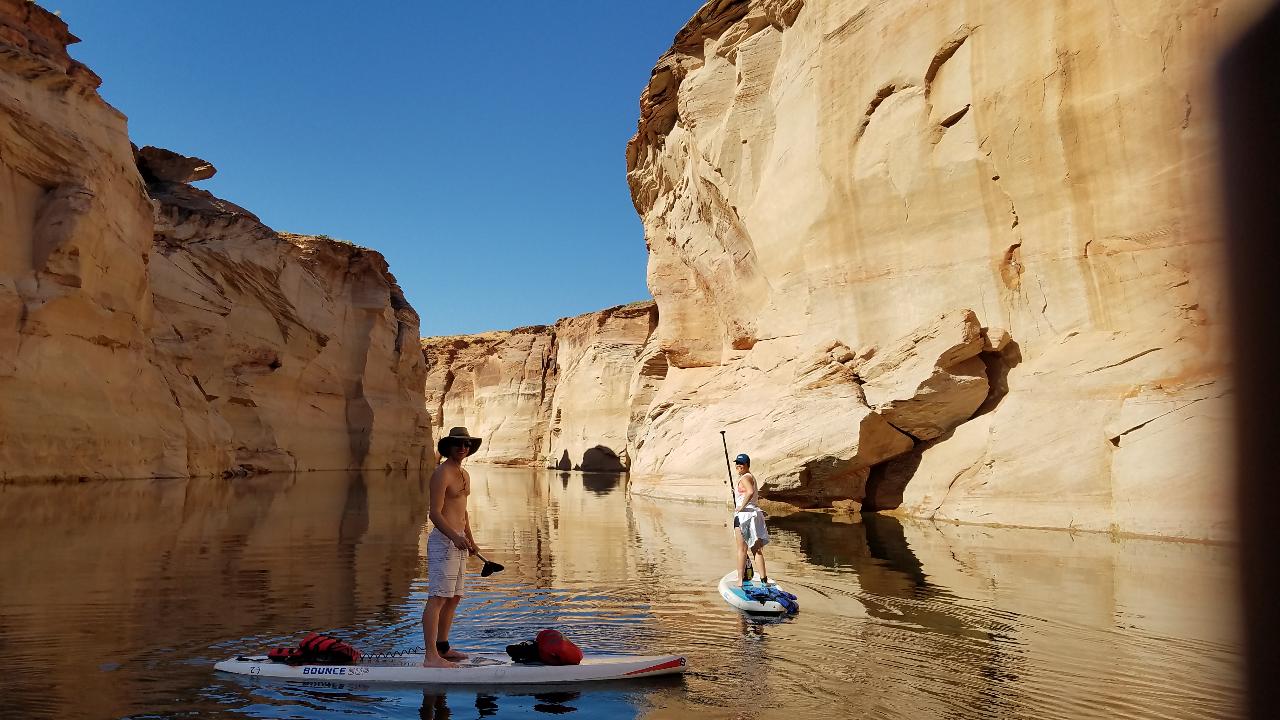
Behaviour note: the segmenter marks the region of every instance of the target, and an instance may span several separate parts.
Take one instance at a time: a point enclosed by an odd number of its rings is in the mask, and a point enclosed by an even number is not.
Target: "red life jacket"
[[[304,661],[301,658],[301,651],[295,647],[276,647],[268,650],[267,655],[271,661],[289,664],[300,664]]]
[[[279,647],[270,649],[267,656],[273,661],[291,664],[353,664],[359,661],[362,654],[352,646],[329,636],[318,634],[313,632],[307,634],[296,648]]]
[[[580,664],[583,658],[583,651],[556,629],[543,629],[537,635],[535,641],[540,661],[548,665],[575,665]]]

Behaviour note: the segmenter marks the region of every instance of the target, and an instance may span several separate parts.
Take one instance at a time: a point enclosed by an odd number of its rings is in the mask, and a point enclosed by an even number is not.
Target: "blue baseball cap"
[[[734,461],[736,465],[737,464],[745,465],[749,466],[751,461],[748,455],[744,453],[737,455]]]

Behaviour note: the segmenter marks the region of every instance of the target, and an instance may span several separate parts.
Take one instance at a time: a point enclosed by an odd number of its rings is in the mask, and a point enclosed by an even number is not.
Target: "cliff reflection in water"
[[[1047,717],[1220,717],[1238,714],[1240,640],[1234,589],[1236,584],[1233,550],[1227,547],[1062,532],[933,523],[869,514],[839,522],[829,517],[799,514],[773,520],[779,530],[795,533],[796,549],[805,562],[837,572],[847,568],[857,576],[855,597],[871,619],[859,636],[864,648],[860,661],[878,669],[878,682],[891,697],[908,698],[920,713],[943,714],[958,707],[1004,716]]]
[[[1239,660],[1230,548],[1114,538],[1098,535],[938,524],[878,516],[840,517],[811,513],[770,518],[769,571],[800,597],[801,614],[780,622],[765,622],[736,613],[721,600],[714,586],[733,563],[729,507],[632,497],[625,476],[477,467],[472,467],[472,528],[486,555],[507,567],[489,578],[472,577],[451,640],[464,650],[497,652],[545,627],[557,627],[589,651],[684,653],[691,671],[681,679],[548,693],[544,690],[382,688],[324,683],[289,686],[213,674],[211,662],[231,654],[296,641],[303,630],[335,631],[365,650],[407,650],[421,645],[420,611],[425,597],[426,478],[378,473],[319,473],[237,479],[0,486],[0,521],[8,532],[0,550],[0,640],[10,672],[0,674],[0,709],[20,717],[172,716],[193,713],[248,717],[313,717],[344,713],[403,718],[458,716],[524,717],[533,712],[620,717],[724,717],[817,714],[847,717],[1210,718],[1239,716]]]
[[[770,627],[751,621],[737,623],[731,640],[713,615],[680,618],[682,607],[656,607],[665,646],[695,647],[694,655],[717,658],[706,692],[719,700],[710,714],[810,708],[840,707],[845,717],[1235,717],[1240,713],[1239,636],[1235,598],[1234,552],[1229,547],[1034,530],[941,524],[884,516],[837,516],[803,513],[770,519],[769,571],[800,597],[802,611],[795,619]],[[692,586],[707,585],[732,567],[725,509],[717,513],[700,506],[631,497],[642,557]]]
[[[209,681],[208,663],[230,653],[228,639],[247,637],[269,639],[304,631],[401,620],[395,611],[421,570],[415,542],[427,512],[425,479],[413,474],[319,472],[300,475],[268,475],[245,479],[140,480],[30,486],[0,486],[0,523],[7,537],[0,547],[0,567],[7,581],[0,584],[0,643],[13,666],[31,671],[0,679],[4,708],[21,716],[109,716],[166,706],[175,695],[196,695]],[[360,612],[379,607],[380,618]]]

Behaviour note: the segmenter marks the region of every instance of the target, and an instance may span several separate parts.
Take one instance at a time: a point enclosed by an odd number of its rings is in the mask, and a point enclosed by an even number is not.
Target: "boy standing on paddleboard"
[[[430,478],[430,519],[434,527],[428,539],[428,572],[429,596],[423,612],[423,627],[425,656],[424,667],[457,668],[456,661],[467,659],[465,654],[450,648],[448,638],[456,609],[464,594],[466,561],[469,555],[478,552],[469,523],[468,502],[470,491],[470,477],[461,462],[479,449],[482,439],[471,437],[465,427],[455,427],[438,442],[437,448],[443,460]]]
[[[769,542],[763,511],[758,506],[758,489],[756,480],[750,470],[750,457],[744,453],[736,456],[735,464],[738,475],[735,488],[735,504],[734,527],[735,542],[737,550],[739,579],[743,581],[748,579],[741,574],[746,566],[748,551],[754,555],[758,565],[761,583],[767,583],[768,579],[763,550],[763,546]]]

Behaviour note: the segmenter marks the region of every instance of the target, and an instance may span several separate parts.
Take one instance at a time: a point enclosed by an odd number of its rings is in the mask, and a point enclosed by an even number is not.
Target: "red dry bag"
[[[540,661],[548,665],[575,665],[580,664],[583,658],[583,651],[557,630],[543,629],[537,635],[535,641]]]

